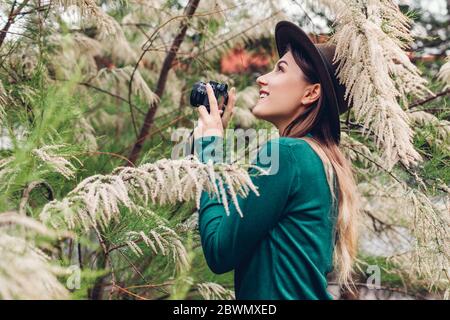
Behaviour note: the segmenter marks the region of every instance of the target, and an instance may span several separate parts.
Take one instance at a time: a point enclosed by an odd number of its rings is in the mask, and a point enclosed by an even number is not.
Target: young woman
[[[271,72],[259,77],[256,81],[260,87],[261,97],[251,112],[258,118],[269,121],[277,127],[281,137],[267,141],[257,155],[271,153],[273,149],[277,151],[277,171],[267,175],[253,176],[252,181],[258,188],[259,196],[252,193],[247,198],[239,198],[238,204],[244,214],[242,219],[230,200],[230,215],[226,215],[223,204],[203,191],[199,211],[199,228],[203,250],[208,265],[212,271],[219,274],[234,270],[236,299],[333,299],[327,291],[327,274],[334,270],[340,284],[349,287],[353,261],[356,254],[356,222],[359,210],[359,201],[351,166],[339,149],[340,133],[339,115],[350,107],[344,99],[345,88],[337,82],[333,63],[334,45],[314,45],[304,31],[291,22],[281,21],[275,27],[275,38],[280,59]],[[201,160],[207,162],[211,157],[211,149],[222,145],[224,130],[232,114],[235,101],[235,90],[231,89],[228,103],[222,116],[212,89],[208,84],[207,89],[210,105],[210,114],[203,105],[199,107],[199,125],[194,129],[195,149]],[[259,161],[257,156],[256,164],[268,168]]]

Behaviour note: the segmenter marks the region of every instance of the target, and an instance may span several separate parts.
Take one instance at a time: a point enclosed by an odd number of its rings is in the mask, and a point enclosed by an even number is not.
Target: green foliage
[[[8,96],[2,128],[11,141],[11,148],[0,148],[0,160],[10,159],[4,172],[0,166],[0,212],[19,209],[23,201],[23,213],[38,219],[43,207],[53,199],[62,199],[84,179],[99,174],[108,174],[118,167],[128,165],[127,159],[135,142],[150,104],[147,99],[137,94],[129,95],[136,124],[134,129],[128,99],[128,84],[118,82],[117,69],[132,68],[137,61],[127,61],[129,50],[141,53],[141,46],[156,28],[147,20],[141,27],[127,26],[125,39],[111,37],[101,41],[100,29],[78,28],[57,15],[48,14],[49,25],[41,25],[30,19],[23,30],[28,36],[5,42],[0,49],[0,80]],[[196,283],[214,282],[233,290],[233,272],[217,275],[209,269],[204,258],[197,228],[185,229],[181,227],[195,212],[194,203],[180,203],[176,205],[148,205],[142,215],[125,208],[120,208],[120,218],[97,233],[74,227],[75,237],[72,241],[66,239],[53,243],[58,250],[49,250],[52,260],[65,267],[83,266],[80,275],[80,288],[71,290],[71,299],[92,299],[94,289],[101,289],[100,298],[129,299],[201,299]],[[173,145],[169,129],[192,126],[198,115],[188,104],[190,87],[209,71],[220,71],[220,56],[206,52],[187,58],[181,55],[176,58],[186,66],[172,71],[178,82],[168,83],[159,103],[157,113],[136,165],[157,161],[162,158],[170,158]],[[450,156],[447,141],[436,143],[440,133],[435,125],[425,125],[415,129],[414,146],[426,160],[415,172],[430,186],[450,185]],[[180,270],[171,255],[156,254],[143,240],[135,243],[142,253],[139,257],[127,243],[130,232],[148,232],[162,225],[176,231],[186,249],[190,263],[189,268]],[[394,174],[413,188],[419,188],[419,182],[399,165],[390,173],[357,157],[353,162],[358,182],[379,178],[384,185],[390,183]],[[205,16],[189,26],[196,36],[185,37],[190,46],[203,50],[209,48],[225,25],[225,21]],[[361,255],[364,264],[381,266],[382,271],[382,284],[391,287],[402,287],[409,278],[402,273],[401,266],[385,258]],[[166,48],[169,43],[160,42],[145,54],[138,68],[148,89],[155,90],[163,60],[153,48]],[[75,167],[73,178],[64,177],[52,162],[38,157],[35,151],[47,146],[59,146],[55,155],[70,162]],[[110,17],[118,21],[125,19],[137,22],[135,9],[126,2],[98,1],[104,3]],[[416,62],[433,92],[441,92],[443,85],[435,77],[444,61],[438,60],[431,63]],[[418,109],[430,112],[440,120],[449,120],[449,95],[421,104]],[[238,92],[255,85],[256,74],[247,72],[229,76]],[[374,155],[378,154],[372,138],[363,137],[358,128],[349,128],[348,133],[350,137],[368,148]],[[247,39],[248,46],[262,46],[267,52],[275,43],[265,34],[263,39]],[[176,0],[164,2],[160,13],[183,10],[183,4]],[[91,67],[96,75],[101,69],[106,76],[105,82],[95,83],[88,73]],[[266,121],[256,120],[253,129],[272,129],[273,125]],[[173,30],[174,24],[168,24],[155,39],[165,40],[167,30]],[[185,102],[175,101],[172,92],[183,91]],[[414,19],[421,19],[421,12],[406,10],[406,15]],[[429,188],[427,195],[443,195],[437,188]],[[33,182],[46,182],[37,184],[25,198],[25,191]],[[242,10],[239,19],[253,19],[248,12]],[[77,58],[70,60],[73,48],[81,48]],[[73,41],[76,35],[83,35],[87,44]],[[233,118],[228,126],[235,129],[240,124]],[[236,42],[227,41],[221,47],[232,47]],[[93,43],[104,50],[100,53],[92,49]],[[66,283],[71,276],[61,276],[61,282]],[[367,167],[376,167],[376,172],[368,173]],[[411,285],[413,289],[422,290],[424,286]],[[48,242],[35,237],[39,244]],[[55,35],[59,36],[58,40],[48,41]],[[112,53],[111,42],[118,51]],[[66,73],[71,75],[67,80],[62,78]],[[109,286],[114,282],[117,288]]]

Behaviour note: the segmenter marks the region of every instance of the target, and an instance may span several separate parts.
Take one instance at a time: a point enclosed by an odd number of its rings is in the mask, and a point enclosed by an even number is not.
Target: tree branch
[[[171,69],[173,60],[175,59],[177,52],[185,36],[188,25],[188,21],[192,16],[197,8],[200,0],[190,0],[186,7],[184,12],[186,17],[180,24],[179,31],[172,44],[171,48],[164,61],[159,77],[155,93],[160,99],[164,91],[170,69]],[[144,142],[149,133],[151,127],[160,101],[155,101],[150,106],[145,117],[144,122],[137,140],[130,154],[129,159],[132,163],[135,163],[142,148]],[[131,79],[130,84],[131,86],[132,81]]]
[[[18,7],[15,11],[15,7],[18,1],[14,1],[10,12],[8,16],[8,19],[5,25],[0,32],[0,47],[3,45],[4,41],[9,30],[9,29],[14,22],[15,18],[27,4],[28,4],[29,0],[24,0]]]
[[[438,93],[434,96],[429,97],[423,100],[412,103],[409,107],[409,109],[411,109],[424,104],[437,98],[443,96],[449,95],[450,93],[450,89],[448,89],[443,91],[439,93]]]

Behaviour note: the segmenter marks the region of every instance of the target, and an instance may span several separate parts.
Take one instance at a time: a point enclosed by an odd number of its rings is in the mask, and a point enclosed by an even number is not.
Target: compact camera
[[[200,105],[204,105],[209,113],[210,108],[208,96],[206,88],[206,83],[199,81],[201,82],[196,82],[193,86],[190,96],[190,102],[191,106],[195,107],[199,107]],[[210,84],[214,92],[214,94],[219,104],[219,98],[219,97],[223,96],[225,106],[228,102],[228,91],[227,93],[228,86],[227,84],[223,84],[213,81],[209,81],[209,85]],[[219,109],[221,106],[219,105]]]

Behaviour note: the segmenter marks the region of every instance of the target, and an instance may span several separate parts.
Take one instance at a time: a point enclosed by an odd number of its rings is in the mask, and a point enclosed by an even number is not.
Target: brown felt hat
[[[340,126],[339,115],[345,112],[351,107],[344,98],[345,92],[345,86],[340,84],[336,76],[337,63],[333,65],[333,59],[335,52],[335,46],[330,44],[314,44],[308,36],[300,27],[293,23],[288,21],[281,21],[276,24],[275,31],[275,37],[279,58],[285,54],[288,42],[294,47],[300,49],[308,57],[317,71],[327,106],[325,116],[329,118],[333,136],[337,144],[339,144],[340,138]]]

